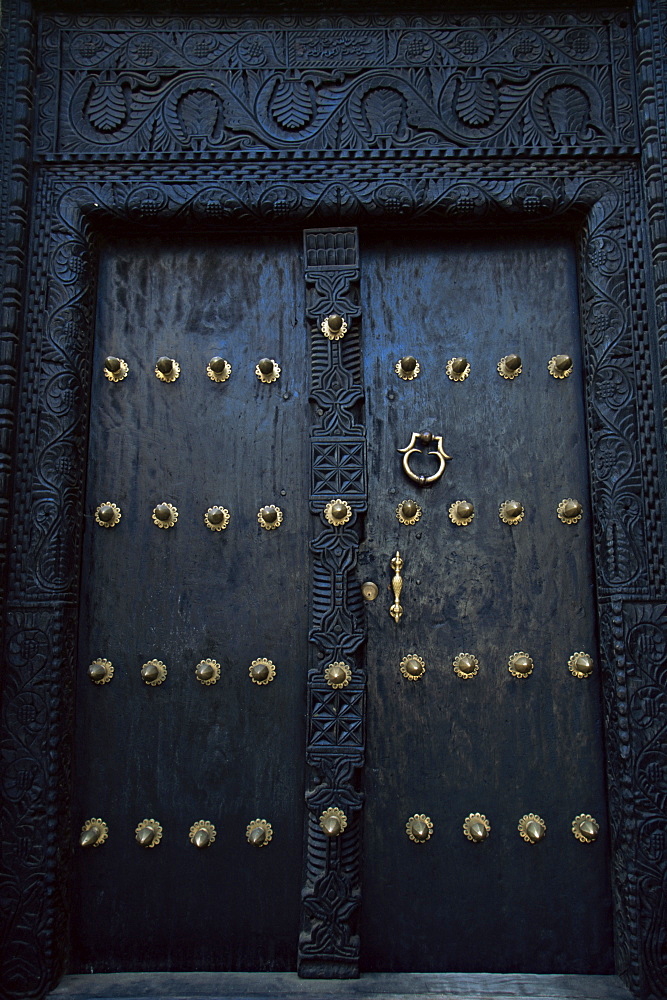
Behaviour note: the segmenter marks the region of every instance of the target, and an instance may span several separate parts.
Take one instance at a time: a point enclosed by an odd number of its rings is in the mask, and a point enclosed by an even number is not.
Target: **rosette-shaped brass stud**
[[[411,840],[416,843],[423,843],[429,840],[433,833],[434,825],[430,818],[424,814],[416,814],[409,818],[406,824],[406,833]]]
[[[564,354],[553,356],[548,363],[548,369],[550,373],[554,378],[561,379],[569,377],[573,370],[573,360],[571,356]]]
[[[127,364],[124,359],[118,357],[110,356],[105,359],[103,369],[103,373],[107,379],[113,382],[118,382],[127,377],[129,369]]]
[[[546,834],[546,824],[538,815],[530,813],[523,816],[519,822],[518,826],[518,830],[522,838],[529,843],[536,844],[543,840]]]
[[[407,679],[413,681],[417,681],[424,675],[426,668],[423,658],[414,653],[408,653],[400,662],[400,673]]]
[[[454,673],[459,677],[463,679],[469,679],[477,675],[479,671],[479,661],[477,657],[469,653],[460,653],[453,659],[453,665]]]
[[[220,676],[220,664],[216,661],[212,659],[203,659],[195,666],[195,675],[197,680],[202,684],[208,686],[216,684]]]
[[[258,819],[249,822],[246,831],[246,838],[251,845],[258,847],[266,847],[270,842],[273,835],[272,825],[264,819]]]
[[[451,504],[448,511],[448,515],[450,519],[455,525],[464,526],[470,524],[475,514],[474,504],[470,501],[464,500],[459,500]]]
[[[557,510],[558,517],[564,524],[573,524],[581,520],[583,513],[583,509],[580,502],[571,498],[566,498],[559,503]]]
[[[395,372],[401,379],[410,381],[416,379],[421,370],[419,362],[413,357],[408,355],[400,359],[395,365]]]
[[[580,814],[572,821],[572,832],[576,839],[583,843],[592,843],[597,839],[599,832],[599,825],[595,819],[589,814]]]
[[[97,506],[95,510],[95,519],[97,524],[105,528],[111,528],[116,526],[119,522],[122,516],[121,509],[114,503],[110,501],[105,501]]]
[[[522,359],[517,354],[510,354],[500,359],[497,366],[497,370],[502,377],[506,379],[513,379],[522,373]]]
[[[86,821],[83,826],[79,840],[80,847],[99,847],[105,842],[108,836],[108,827],[105,821],[100,818],[93,818]]]
[[[470,373],[470,365],[467,358],[463,357],[456,357],[451,359],[447,362],[446,369],[447,374],[450,380],[457,381],[462,381],[466,379]]]
[[[255,374],[262,383],[269,384],[278,380],[281,374],[281,369],[274,359],[262,358],[255,367]]]
[[[161,660],[155,659],[151,659],[143,664],[141,668],[141,678],[148,686],[158,686],[162,684],[166,678],[167,674],[167,667]]]
[[[92,682],[98,685],[106,684],[110,682],[114,673],[114,668],[110,660],[102,658],[97,658],[91,662],[87,671],[88,675]]]
[[[166,383],[170,383],[175,381],[179,378],[181,369],[179,363],[174,359],[164,356],[160,356],[157,360],[154,371],[158,379]]]
[[[338,314],[334,313],[322,320],[320,328],[324,336],[331,341],[336,341],[342,339],[348,329],[348,325],[344,318]]]
[[[519,651],[511,655],[508,662],[509,673],[518,678],[523,678],[527,677],[533,672],[534,666],[533,660],[528,654],[523,651]]]
[[[348,821],[344,812],[338,808],[334,807],[330,807],[322,813],[319,819],[320,826],[324,833],[329,837],[334,838],[342,834],[347,827]]]
[[[500,504],[499,513],[500,518],[505,524],[515,525],[523,520],[525,513],[524,507],[519,501],[513,500],[508,500]]]
[[[206,820],[200,820],[193,824],[190,829],[189,836],[190,841],[196,848],[201,849],[206,848],[212,845],[216,838],[216,830],[214,825],[210,822]]]
[[[270,659],[263,658],[259,658],[252,661],[249,670],[249,675],[252,682],[259,685],[266,685],[273,681],[276,675],[276,667]]]
[[[204,520],[206,525],[210,530],[218,532],[226,529],[230,520],[230,511],[222,506],[211,506],[204,514]]]
[[[592,656],[582,651],[573,653],[568,662],[568,667],[573,676],[579,679],[583,679],[588,678],[592,674],[594,667],[594,662]]]
[[[422,508],[413,498],[409,498],[402,501],[396,509],[396,517],[402,525],[412,525],[418,522],[422,515]]]
[[[152,512],[152,521],[159,527],[165,529],[172,528],[176,523],[178,519],[178,510],[172,503],[163,502],[156,505]]]
[[[345,500],[338,498],[327,503],[324,509],[324,516],[328,523],[336,527],[344,525],[351,519],[353,512],[352,506]]]
[[[482,842],[488,838],[490,831],[490,824],[486,817],[482,814],[476,813],[472,813],[464,820],[463,827],[464,834],[468,840],[477,843]]]
[[[206,371],[208,376],[212,381],[221,383],[228,380],[232,372],[232,366],[227,360],[217,356],[211,358],[207,366]]]
[[[258,521],[261,527],[267,530],[273,530],[277,528],[282,524],[283,518],[283,512],[278,506],[271,504],[263,506],[259,511],[257,515]]]
[[[142,820],[135,830],[135,839],[140,846],[147,848],[152,848],[158,845],[162,838],[163,828],[159,822],[152,818]]]
[[[349,665],[341,661],[337,661],[329,664],[324,671],[324,676],[327,683],[332,689],[340,689],[346,687],[350,682],[352,675],[352,671]]]

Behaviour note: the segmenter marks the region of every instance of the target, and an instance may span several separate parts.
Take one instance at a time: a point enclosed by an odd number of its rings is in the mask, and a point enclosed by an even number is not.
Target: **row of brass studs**
[[[544,840],[547,828],[544,820],[538,814],[528,813],[520,819],[517,829],[522,839],[534,845]],[[481,843],[489,837],[491,830],[490,822],[484,814],[472,813],[463,821],[463,835],[472,843]],[[408,819],[406,826],[406,834],[414,843],[424,843],[430,839],[434,831],[434,822],[426,814],[416,814]],[[599,834],[599,823],[589,814],[580,814],[572,821],[571,830],[576,839],[582,843],[593,843]]]
[[[249,668],[249,677],[253,683],[263,686],[273,681],[276,675],[276,667],[270,659],[264,658],[254,659]],[[141,678],[148,686],[160,686],[166,679],[168,671],[164,662],[158,659],[152,659],[141,665]],[[114,668],[112,662],[105,658],[97,658],[90,663],[87,672],[89,677],[94,684],[101,685],[109,683],[114,675]],[[219,679],[221,670],[220,664],[212,659],[203,659],[195,666],[194,670],[197,681],[206,686],[215,685]]]
[[[476,512],[473,502],[469,500],[456,500],[449,506],[448,515],[451,521],[457,526],[465,526],[471,524]],[[420,519],[423,512],[421,506],[412,497],[402,501],[396,509],[396,517],[402,525],[415,525]],[[580,502],[571,498],[566,498],[559,502],[556,513],[560,521],[566,524],[573,524],[581,520],[583,513],[583,508]],[[518,500],[508,500],[499,505],[499,517],[506,524],[514,525],[522,521],[525,515],[525,508]]]
[[[154,370],[156,377],[164,383],[173,383],[179,378],[181,371],[181,366],[175,359],[164,356],[157,358]],[[206,368],[206,373],[212,381],[220,383],[226,382],[232,374],[232,365],[225,359],[217,356],[210,359]],[[113,382],[119,382],[126,378],[129,372],[129,367],[124,359],[117,357],[110,356],[105,359],[103,373],[107,379]],[[255,375],[263,383],[269,384],[277,381],[281,374],[281,369],[274,359],[262,358],[254,368]]]
[[[505,379],[513,379],[523,373],[523,363],[521,357],[515,354],[511,354],[501,358],[497,365],[497,371]],[[555,355],[549,361],[547,367],[550,374],[557,379],[568,378],[573,372],[573,359],[568,355]],[[455,357],[448,360],[446,364],[446,372],[450,380],[458,382],[464,381],[469,376],[471,369],[468,359],[464,357]],[[394,369],[397,375],[405,381],[411,381],[417,378],[421,371],[421,366],[417,359],[408,355],[396,362]]]
[[[108,838],[109,829],[106,822],[100,818],[91,818],[84,823],[79,840],[80,847],[100,847]],[[154,848],[160,844],[163,836],[163,827],[155,818],[148,818],[141,821],[135,831],[135,839],[139,845],[145,848]],[[218,835],[214,824],[207,820],[199,820],[190,827],[189,840],[196,847],[200,849],[211,846]],[[246,839],[253,846],[265,848],[273,838],[273,827],[264,819],[259,818],[250,822],[246,829]]]
[[[122,511],[118,505],[110,501],[105,501],[97,506],[95,510],[95,519],[98,525],[107,528],[115,527],[119,522],[122,516]],[[176,525],[179,515],[178,509],[172,503],[164,502],[153,508],[151,516],[154,524],[163,529],[169,529]],[[206,527],[213,531],[223,531],[228,527],[231,517],[229,510],[220,504],[207,508],[203,516]],[[278,506],[270,504],[262,507],[257,514],[258,523],[266,530],[272,530],[280,526],[283,520],[283,512]]]
[[[480,667],[479,659],[471,653],[459,653],[452,662],[453,672],[462,679],[471,679],[478,674]],[[423,658],[412,651],[406,655],[400,662],[400,672],[407,680],[418,681],[426,673],[426,664]],[[575,678],[582,679],[590,677],[594,668],[593,658],[582,650],[572,654],[568,660],[568,670]],[[534,669],[534,661],[525,651],[519,651],[512,654],[508,661],[508,670],[514,677],[523,678],[530,676]]]

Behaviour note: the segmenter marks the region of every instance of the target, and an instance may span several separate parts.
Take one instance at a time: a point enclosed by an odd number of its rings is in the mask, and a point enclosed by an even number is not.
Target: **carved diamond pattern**
[[[309,746],[311,749],[350,747],[363,747],[363,690],[330,690],[311,690],[311,704]]]
[[[312,464],[314,489],[313,498],[324,496],[344,495],[349,500],[365,500],[366,489],[365,474],[365,440],[356,440],[342,440],[317,441],[313,443],[313,451]]]

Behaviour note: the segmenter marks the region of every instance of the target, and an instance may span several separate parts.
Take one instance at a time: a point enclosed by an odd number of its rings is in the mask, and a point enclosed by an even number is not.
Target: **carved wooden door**
[[[608,837],[603,772],[575,258],[570,242],[364,232],[307,231],[304,260],[298,238],[256,236],[113,243],[101,256],[92,403],[80,661],[76,760],[77,828],[87,849],[77,852],[74,934],[75,969],[293,969],[298,959],[302,975],[347,975],[362,970],[608,972],[611,967]],[[301,912],[304,777],[307,762],[306,884]]]

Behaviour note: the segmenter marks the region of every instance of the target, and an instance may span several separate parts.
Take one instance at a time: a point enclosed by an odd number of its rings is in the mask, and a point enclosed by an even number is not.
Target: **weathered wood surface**
[[[193,1000],[198,997],[252,1000],[321,1000],[334,996],[342,1000],[401,1000],[408,997],[427,996],[433,1000],[505,1000],[510,997],[525,1000],[630,1000],[630,994],[616,976],[484,974],[366,974],[358,980],[332,981],[301,980],[295,974],[211,973],[148,973],[140,975],[124,974],[66,976],[49,996],[55,1000],[137,1000],[144,997],[165,998],[172,1000]]]

